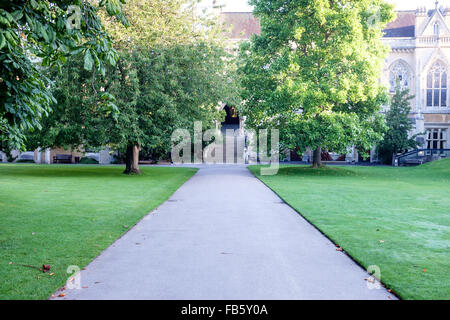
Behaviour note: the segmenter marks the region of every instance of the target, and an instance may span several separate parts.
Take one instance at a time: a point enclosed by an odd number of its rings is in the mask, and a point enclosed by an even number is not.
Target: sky
[[[387,0],[387,1],[396,5],[396,10],[408,10],[415,9],[419,6],[425,6],[430,9],[435,7],[435,0]],[[248,5],[247,0],[217,0],[217,3],[225,5],[223,9],[224,12],[247,12],[252,11],[252,8]],[[440,0],[438,5],[449,6],[450,8],[450,0]],[[212,4],[213,0],[204,0],[203,2],[205,6]]]

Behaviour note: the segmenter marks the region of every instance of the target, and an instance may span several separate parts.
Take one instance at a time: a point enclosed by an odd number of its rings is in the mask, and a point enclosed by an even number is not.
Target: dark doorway
[[[237,163],[239,159],[243,157],[243,154],[238,156],[238,134],[240,127],[240,119],[237,112],[236,108],[231,106],[226,105],[224,108],[226,115],[225,121],[221,123],[221,128],[222,134],[226,137],[225,141],[229,141],[229,139],[234,140],[234,152],[232,152],[234,155],[232,159],[227,159],[227,146],[224,142],[223,149],[224,163]],[[231,129],[231,136],[226,135],[230,133],[226,131]]]
[[[225,106],[224,109],[226,112],[226,117],[224,122],[222,122],[222,125],[238,125],[240,124],[239,117],[237,111],[235,107]]]

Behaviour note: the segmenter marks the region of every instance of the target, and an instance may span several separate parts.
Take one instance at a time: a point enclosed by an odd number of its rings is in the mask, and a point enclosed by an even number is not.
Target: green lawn
[[[64,284],[69,275],[65,272],[70,264],[83,267],[143,217],[164,201],[197,171],[196,169],[182,168],[144,167],[142,176],[125,176],[121,174],[124,167],[10,165],[0,165],[0,299],[46,299],[59,287]],[[43,263],[50,264],[53,275],[17,264],[23,264],[41,267]]]
[[[378,265],[381,269],[381,281],[403,299],[450,299],[450,159],[411,168],[377,167],[329,167],[315,170],[305,166],[283,166],[277,176],[259,176],[259,166],[253,166],[249,169],[282,198],[363,266]]]

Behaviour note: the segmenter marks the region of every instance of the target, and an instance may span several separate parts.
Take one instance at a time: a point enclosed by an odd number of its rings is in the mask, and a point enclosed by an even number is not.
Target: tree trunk
[[[392,155],[392,166],[395,166],[395,159],[397,155],[397,151],[395,149]]]
[[[139,168],[139,153],[140,149],[139,146],[131,144],[127,146],[126,155],[126,168],[124,172],[124,174],[140,174],[142,173]]]
[[[319,147],[315,149],[313,153],[313,162],[312,167],[315,168],[320,168],[322,165],[321,155],[322,151],[321,147]]]

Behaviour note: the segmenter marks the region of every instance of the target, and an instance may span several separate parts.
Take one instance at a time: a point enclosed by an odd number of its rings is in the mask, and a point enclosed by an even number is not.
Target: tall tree
[[[233,79],[235,72],[230,55],[226,52],[223,42],[216,36],[218,28],[213,17],[200,18],[193,14],[194,8],[189,6],[193,1],[168,0],[137,0],[126,5],[124,9],[130,22],[130,27],[124,31],[105,21],[106,28],[115,40],[115,47],[120,55],[116,67],[107,68],[105,76],[98,76],[95,83],[91,83],[88,72],[78,72],[84,63],[78,59],[74,59],[67,63],[63,72],[57,79],[55,94],[60,102],[54,106],[54,113],[48,117],[38,139],[42,146],[81,146],[98,147],[107,145],[126,151],[126,174],[139,173],[139,150],[143,148],[155,150],[158,154],[171,152],[171,133],[178,128],[193,128],[193,121],[203,121],[205,128],[215,127],[214,119],[220,120],[219,102],[236,102],[238,90]]]
[[[105,73],[105,62],[112,64],[117,60],[117,53],[112,47],[111,39],[106,32],[98,15],[99,9],[106,9],[106,15],[127,24],[121,8],[125,0],[101,0],[96,5],[94,1],[86,0],[66,0],[62,1],[40,0],[13,0],[0,2],[0,137],[2,145],[6,145],[10,148],[23,146],[24,132],[40,127],[40,120],[42,116],[48,114],[51,104],[55,101],[50,89],[51,81],[44,75],[43,68],[61,66],[70,55],[84,55],[84,69]]]
[[[134,117],[133,126],[122,126],[122,137],[127,136],[126,173],[138,173],[139,149],[143,146],[167,149],[172,130],[186,124],[187,120],[192,126],[193,120],[204,120],[209,118],[208,126],[213,126],[212,116],[217,114],[217,106],[219,102],[233,96],[234,81],[229,81],[234,74],[229,61],[230,56],[226,53],[222,39],[220,26],[217,22],[217,17],[201,14],[197,7],[198,0],[137,0],[124,6],[132,26],[125,32],[114,24],[106,24],[108,31],[115,40],[117,49],[126,56],[133,56],[140,83],[140,91],[133,109],[142,111],[148,108],[157,110]],[[118,99],[119,109],[122,101],[129,104],[128,99]],[[122,124],[128,123],[131,118],[127,116],[126,121],[118,121]],[[149,141],[159,141],[159,147]],[[133,69],[125,67],[120,72]],[[119,85],[118,90],[125,94]],[[130,62],[123,60],[125,66]],[[128,109],[128,115],[134,114]],[[144,58],[145,54],[151,59]]]
[[[400,86],[397,86],[396,91],[391,100],[390,107],[386,114],[386,124],[388,128],[383,139],[378,146],[378,151],[385,163],[390,163],[394,165],[396,157],[398,153],[411,148],[415,148],[420,144],[416,141],[416,137],[421,134],[410,136],[410,132],[414,128],[408,116],[411,110],[410,104],[410,100],[415,97],[409,95],[409,90],[400,88]]]
[[[381,116],[377,115],[379,103],[384,95],[378,80],[384,58],[389,49],[381,43],[382,31],[387,23],[394,18],[393,7],[381,0],[294,0],[290,1],[278,0],[251,0],[255,14],[261,21],[261,35],[253,37],[250,43],[244,43],[241,48],[241,62],[240,69],[243,74],[243,89],[242,96],[245,102],[241,108],[241,112],[246,115],[250,126],[284,128],[280,133],[281,143],[286,146],[298,147],[302,153],[309,147],[314,151],[313,166],[317,167],[321,166],[321,148],[342,152],[352,145],[367,149],[381,139],[382,134],[374,129],[383,127]]]

